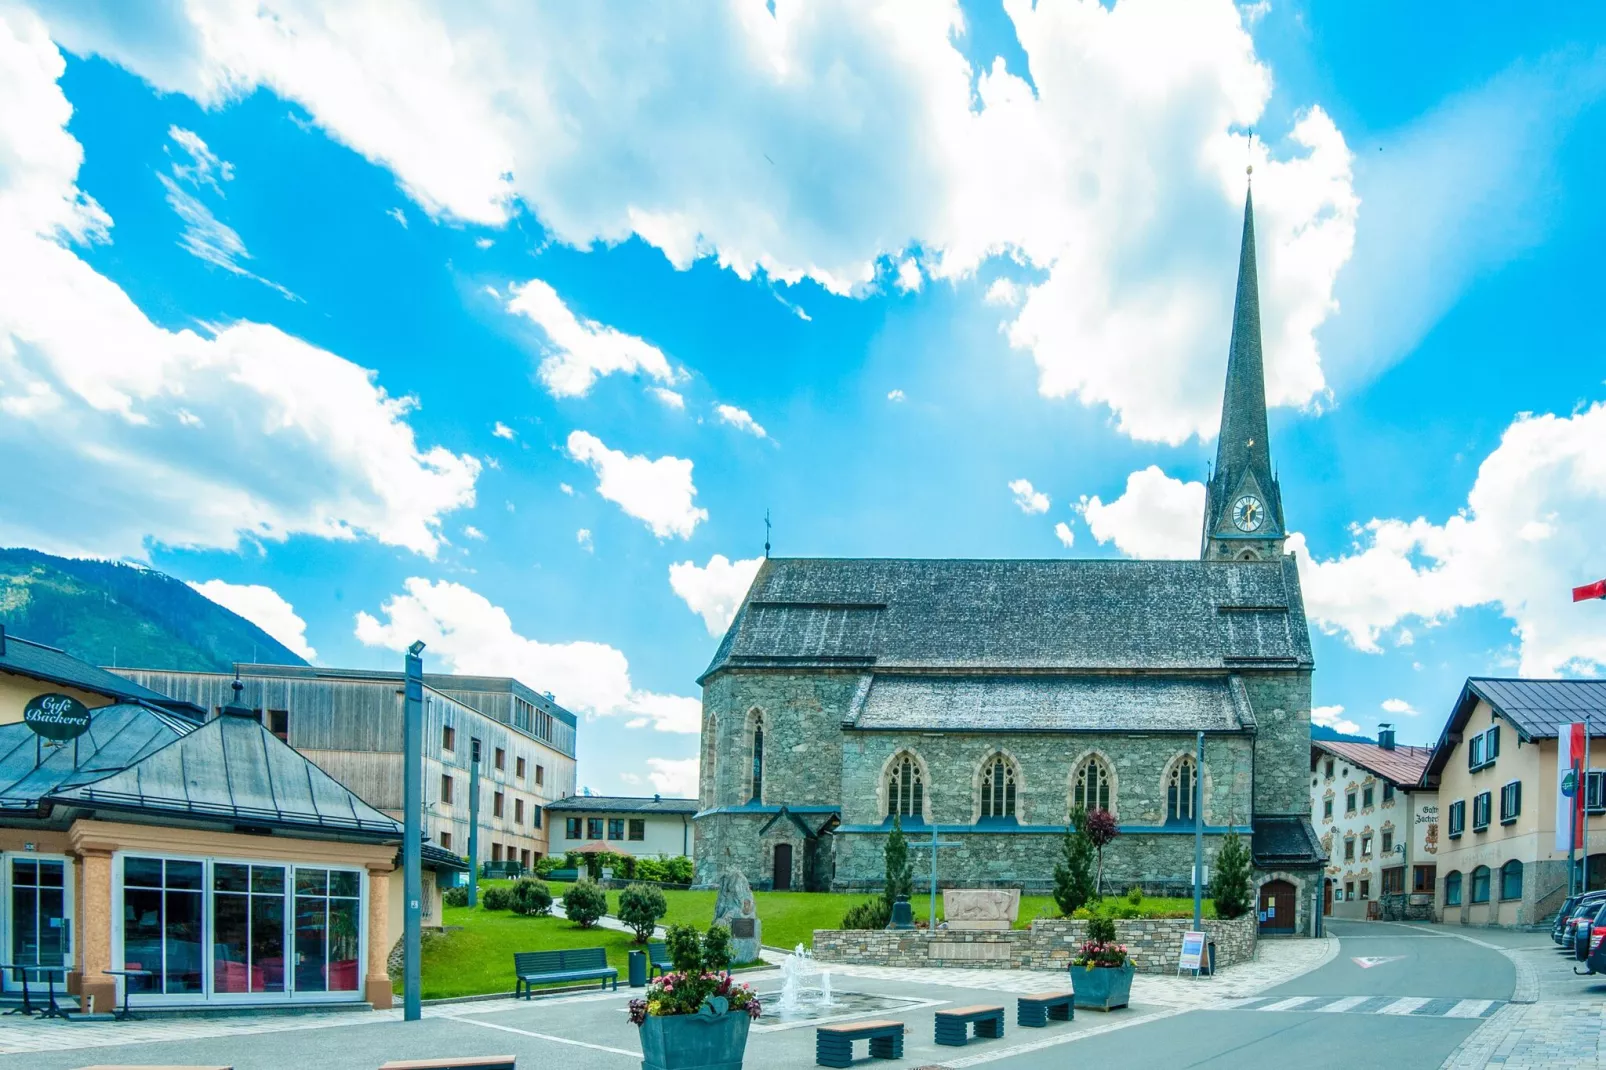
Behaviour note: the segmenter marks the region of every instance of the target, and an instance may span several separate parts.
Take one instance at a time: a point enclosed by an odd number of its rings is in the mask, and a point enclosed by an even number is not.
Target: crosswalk
[[[1272,1012],[1375,1014],[1397,1016],[1478,1019],[1490,1017],[1505,1004],[1504,1000],[1384,996],[1324,996],[1258,997],[1227,1001],[1220,1009]]]

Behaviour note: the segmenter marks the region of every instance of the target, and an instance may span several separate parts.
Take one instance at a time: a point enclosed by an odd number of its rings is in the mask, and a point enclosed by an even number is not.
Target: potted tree
[[[761,1004],[749,986],[734,981],[726,969],[730,954],[730,932],[719,925],[700,935],[692,926],[670,926],[665,939],[674,970],[652,981],[644,998],[629,1001],[630,1020],[639,1027],[644,1070],[740,1070],[750,1025],[761,1013]]]
[[[1128,1005],[1134,968],[1125,946],[1115,942],[1115,924],[1112,918],[1096,915],[1088,919],[1088,940],[1081,945],[1069,968],[1076,1007],[1098,1009],[1107,1011]]]

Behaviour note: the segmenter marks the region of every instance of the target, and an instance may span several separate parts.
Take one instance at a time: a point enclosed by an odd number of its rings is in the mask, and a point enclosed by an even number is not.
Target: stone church
[[[704,674],[700,806],[695,822],[698,881],[709,885],[733,865],[759,889],[879,889],[885,839],[895,814],[911,838],[917,888],[927,887],[931,851],[919,849],[937,832],[939,886],[1049,890],[1071,806],[1107,807],[1122,833],[1104,853],[1107,891],[1140,884],[1151,893],[1191,894],[1196,778],[1202,778],[1202,817],[1207,861],[1230,829],[1251,841],[1265,931],[1308,931],[1309,908],[1326,858],[1309,824],[1308,773],[1313,660],[1295,560],[1283,551],[1287,528],[1268,441],[1251,197],[1247,202],[1217,460],[1208,484],[1199,560],[1013,560],[767,559]],[[1203,731],[1204,761],[1196,761],[1196,733]]]

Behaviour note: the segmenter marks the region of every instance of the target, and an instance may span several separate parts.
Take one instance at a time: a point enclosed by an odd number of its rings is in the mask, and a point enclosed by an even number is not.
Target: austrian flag
[[[1584,813],[1585,795],[1585,773],[1588,745],[1585,722],[1560,725],[1558,733],[1557,796],[1555,848],[1559,853],[1582,847],[1586,821]]]
[[[1574,588],[1572,592],[1573,601],[1577,602],[1592,599],[1606,599],[1606,578],[1594,583]]]

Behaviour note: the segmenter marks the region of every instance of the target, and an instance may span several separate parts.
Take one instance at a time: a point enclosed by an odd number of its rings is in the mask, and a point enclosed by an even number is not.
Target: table
[[[6,1015],[20,1014],[30,1016],[35,1013],[29,994],[27,970],[33,967],[24,964],[0,963],[0,975],[3,975],[4,971],[20,971],[23,998],[22,1006],[5,1012]]]
[[[41,1019],[56,1017],[65,1019],[69,1018],[69,1012],[63,1010],[57,1002],[54,988],[56,977],[59,973],[65,984],[65,976],[72,968],[65,965],[54,966],[35,965],[24,968],[31,971],[47,974],[47,1007],[40,1012]]]
[[[132,1014],[129,1008],[129,1002],[132,986],[128,983],[129,979],[136,977],[150,977],[154,975],[153,971],[139,968],[126,968],[122,969],[102,969],[101,973],[123,978],[123,1008],[119,1011],[114,1006],[113,1013],[114,1019],[120,1021],[137,1020]]]

